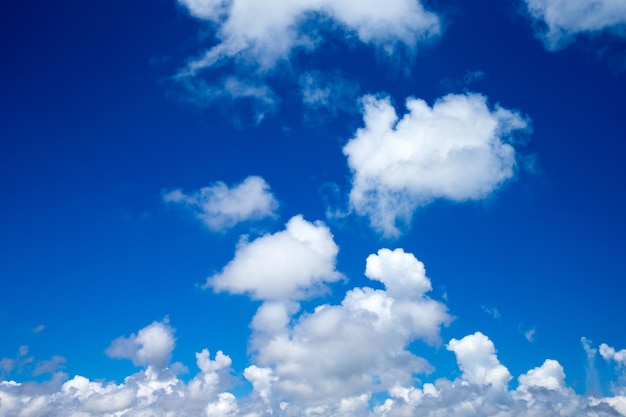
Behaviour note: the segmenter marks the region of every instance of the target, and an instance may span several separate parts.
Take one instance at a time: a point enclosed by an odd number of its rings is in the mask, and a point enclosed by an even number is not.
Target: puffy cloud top
[[[549,50],[558,50],[568,45],[578,34],[587,33],[592,33],[604,30],[611,30],[615,33],[622,36],[626,35],[626,3],[622,0],[526,0],[528,11],[535,20],[541,22],[544,26],[538,26],[537,31],[538,36]]]
[[[169,326],[168,321],[162,322],[155,322],[143,328],[136,334],[126,337],[122,336],[114,340],[106,351],[107,355],[113,358],[123,358],[130,359],[136,365],[149,365],[157,369],[163,369],[169,364],[172,352],[175,346],[174,332],[173,328]]]
[[[379,250],[377,254],[369,255],[366,261],[366,268],[365,275],[372,280],[378,280],[384,283],[387,293],[396,298],[417,298],[421,296],[432,289],[430,281],[425,274],[425,266],[413,254],[404,252],[404,250],[400,248],[393,251],[385,248]]]
[[[251,242],[240,243],[233,260],[227,264],[221,272],[208,278],[205,287],[211,287],[218,291],[224,291],[235,294],[247,294],[256,299],[300,299],[317,290],[326,282],[332,282],[341,278],[341,274],[335,270],[336,258],[339,249],[329,229],[321,222],[309,223],[301,216],[294,216],[286,225],[286,230],[261,237]]]
[[[192,209],[198,218],[202,220],[209,229],[219,231],[230,228],[243,221],[259,219],[274,215],[274,211],[278,208],[278,203],[271,192],[269,186],[262,177],[255,176],[249,176],[241,183],[231,188],[222,182],[216,182],[210,186],[202,188],[190,194],[186,194],[180,190],[170,191],[164,195],[164,201],[174,203],[181,203]]]
[[[455,353],[458,364],[463,373],[463,379],[472,384],[483,385],[488,385],[498,389],[506,389],[511,376],[507,368],[503,365],[498,360],[493,342],[486,336],[480,332],[476,332],[459,340],[453,338],[449,343],[447,348]]]
[[[513,131],[526,129],[529,123],[517,113],[498,106],[493,110],[489,110],[486,97],[478,94],[448,95],[436,101],[432,108],[423,100],[411,98],[406,101],[408,113],[399,119],[388,98],[364,97],[364,125],[343,148],[353,175],[350,203],[358,214],[369,216],[373,227],[387,236],[397,236],[400,232],[396,223],[398,219],[408,223],[415,208],[438,198],[460,201],[483,199],[513,176],[516,163],[515,150],[507,141]]]
[[[424,274],[424,267],[414,256],[399,249],[392,251],[384,249],[368,258],[367,267],[373,279],[382,279],[387,289],[381,291],[366,287],[349,290],[340,305],[320,305],[312,312],[293,317],[299,309],[293,304],[278,302],[266,302],[259,309],[252,323],[253,334],[251,345],[259,363],[265,370],[251,369],[245,377],[258,387],[259,395],[269,398],[272,391],[274,397],[299,406],[306,404],[313,407],[321,407],[320,415],[333,415],[323,407],[330,403],[342,404],[339,408],[361,410],[363,403],[367,404],[370,392],[387,390],[397,384],[410,384],[415,373],[427,373],[431,368],[427,361],[411,352],[407,347],[417,339],[434,344],[438,343],[440,327],[449,323],[451,319],[444,304],[423,295],[431,286]]]
[[[518,389],[539,388],[544,388],[550,390],[557,390],[564,387],[565,375],[562,366],[555,360],[548,359],[543,363],[541,367],[535,368],[522,375],[518,379],[520,385]]]

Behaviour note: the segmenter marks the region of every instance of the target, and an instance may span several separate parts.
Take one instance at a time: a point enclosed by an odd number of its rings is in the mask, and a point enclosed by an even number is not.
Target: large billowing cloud
[[[626,2],[619,0],[525,0],[530,14],[537,23],[537,36],[543,41],[546,48],[550,50],[557,50],[566,46],[581,34],[593,34],[603,31],[610,31],[619,36],[626,37]]]
[[[430,107],[424,100],[409,98],[406,103],[407,112],[400,120],[389,98],[363,97],[364,125],[343,148],[353,175],[350,204],[358,214],[369,216],[373,228],[387,236],[397,236],[400,232],[397,221],[408,224],[415,209],[438,198],[460,202],[485,198],[515,174],[516,152],[508,139],[517,131],[528,129],[528,123],[519,113],[497,106],[490,110],[485,96],[477,94],[446,95]]]
[[[251,343],[257,364],[267,368],[265,392],[271,388],[275,401],[290,403],[290,407],[318,407],[328,414],[327,405],[353,401],[367,405],[370,393],[384,391],[398,384],[411,384],[415,375],[427,373],[433,369],[426,360],[411,353],[408,348],[410,343],[420,340],[433,344],[438,344],[440,327],[452,321],[445,305],[424,295],[430,288],[430,281],[425,275],[424,267],[414,256],[399,249],[394,250],[383,249],[367,258],[366,275],[385,284],[385,290],[377,290],[367,287],[350,289],[340,305],[323,304],[310,313],[303,313],[294,319],[298,305],[270,301],[261,306],[251,324],[254,331]]]
[[[241,183],[229,188],[224,182],[216,182],[189,195],[180,190],[168,191],[163,197],[165,202],[183,204],[195,212],[196,216],[211,230],[220,231],[230,228],[241,222],[275,216],[278,203],[272,193],[269,186],[262,177],[255,176],[249,176]]]
[[[325,282],[333,282],[341,278],[341,274],[335,270],[336,256],[339,250],[329,229],[321,222],[310,223],[301,216],[295,216],[289,220],[284,231],[266,235],[249,242],[244,241],[240,242],[233,260],[225,266],[221,272],[208,278],[205,287],[210,287],[217,291],[224,291],[234,294],[247,294],[256,299],[279,299],[290,300],[303,298],[322,289]]]
[[[305,30],[306,23],[320,23],[329,19],[345,32],[347,37],[356,37],[362,42],[378,45],[392,46],[397,43],[402,43],[412,49],[419,40],[438,34],[440,26],[438,16],[425,10],[419,0],[392,0],[384,2],[376,0],[275,0],[260,2],[252,0],[179,0],[195,18],[209,21],[216,25],[219,43],[210,49],[200,58],[188,64],[187,73],[192,74],[203,68],[214,66],[233,58],[254,63],[263,70],[271,69],[278,60],[287,59],[292,49],[296,47],[314,49],[320,41],[319,29]]]

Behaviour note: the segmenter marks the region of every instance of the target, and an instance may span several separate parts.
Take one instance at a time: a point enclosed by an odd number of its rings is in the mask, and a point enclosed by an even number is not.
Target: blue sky
[[[167,416],[172,415],[239,416],[406,416],[626,415],[626,312],[624,304],[626,137],[626,6],[618,0],[335,1],[325,0],[184,0],[35,3],[9,0],[1,7],[0,40],[4,57],[0,73],[0,184],[3,191],[0,226],[0,416]]]

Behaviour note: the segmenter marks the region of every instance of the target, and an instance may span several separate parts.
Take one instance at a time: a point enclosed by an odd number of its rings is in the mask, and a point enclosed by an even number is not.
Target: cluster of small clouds
[[[385,237],[397,237],[409,225],[416,209],[440,198],[455,202],[477,201],[488,197],[516,174],[519,156],[513,145],[521,143],[517,138],[531,130],[529,119],[518,112],[496,105],[490,109],[487,97],[474,93],[445,95],[430,106],[422,99],[408,98],[406,102],[407,113],[400,119],[388,97],[366,96],[362,98],[363,127],[359,128],[343,148],[352,176],[348,208],[341,212],[352,212],[369,218],[372,227]],[[178,189],[164,194],[164,202],[186,205],[212,231],[223,231],[243,222],[275,216],[278,203],[265,179],[251,175],[241,183],[231,187],[220,181],[189,194]],[[258,292],[243,281],[253,281],[245,258],[256,251],[265,251],[268,262],[281,262],[286,270],[269,281],[297,284],[295,262],[302,269],[302,260],[296,261],[310,238],[316,240],[316,231],[328,243],[331,234],[327,229],[307,226],[300,220],[293,218],[285,232],[264,238],[263,243],[248,245],[245,241],[241,243],[234,261],[212,279],[219,283],[216,288],[236,293]],[[322,242],[313,242],[319,250],[315,256],[333,256],[336,250]],[[333,266],[328,265],[316,280],[333,282],[338,277],[328,273]],[[260,294],[254,298],[265,299],[268,295]],[[323,100],[321,96],[310,100]],[[262,268],[255,272],[264,274]]]
[[[356,84],[331,74],[326,75],[308,68],[303,71],[295,67],[291,59],[295,53],[312,53],[325,43],[325,39],[330,36],[350,44],[355,43],[374,47],[382,56],[391,57],[401,50],[413,55],[418,43],[437,37],[440,32],[440,19],[436,14],[425,9],[419,0],[391,0],[384,3],[376,0],[346,0],[339,2],[331,0],[274,0],[270,2],[255,2],[247,0],[178,0],[179,4],[193,17],[205,23],[215,31],[215,43],[198,56],[191,59],[174,78],[187,92],[191,101],[203,105],[218,100],[222,102],[235,101],[242,105],[249,102],[257,124],[268,114],[275,112],[281,99],[267,81],[278,74],[278,79],[292,78],[299,85],[303,105],[317,115],[327,110],[330,115],[336,114],[340,102],[351,101]],[[320,77],[333,80],[331,84],[314,85]],[[326,89],[332,84],[333,91]],[[334,101],[328,102],[331,94]]]
[[[63,357],[58,355],[53,355],[50,359],[36,360],[34,356],[29,355],[29,349],[28,345],[21,345],[18,349],[17,354],[13,358],[5,357],[0,359],[0,380],[4,379],[12,375],[20,374],[24,375],[31,374],[36,377],[47,374],[53,373],[62,368],[67,360]]]
[[[408,51],[412,57],[419,45],[442,35],[442,17],[434,11],[427,10],[421,0],[364,1],[360,0],[275,0],[261,3],[248,0],[177,0],[181,7],[193,17],[207,24],[214,33],[214,44],[202,53],[188,61],[175,77],[190,93],[192,102],[207,104],[216,100],[252,103],[255,122],[260,122],[267,114],[276,112],[280,98],[267,82],[280,68],[281,79],[295,75],[301,90],[303,104],[315,110],[324,109],[323,104],[328,103],[332,114],[337,106],[345,97],[335,97],[331,104],[328,100],[330,91],[324,87],[311,89],[311,74],[320,72],[307,68],[303,71],[295,67],[294,52],[312,53],[321,47],[328,36],[341,39],[345,42],[373,46],[384,56],[397,56],[399,50]],[[525,0],[525,12],[533,21],[535,34],[549,51],[555,51],[566,47],[579,36],[610,33],[618,37],[626,37],[626,4],[620,0]],[[350,81],[342,89],[349,91],[357,85]],[[202,73],[209,70],[212,75],[203,78]],[[475,75],[479,77],[483,74],[478,70]]]
[[[128,359],[143,369],[127,377],[120,383],[91,380],[82,376],[67,377],[63,372],[56,372],[49,381],[41,383],[20,383],[9,380],[0,381],[0,416],[128,417],[139,416],[165,417],[180,416],[232,417],[291,416],[357,416],[400,417],[417,415],[430,417],[475,415],[500,417],[549,416],[626,416],[626,395],[622,391],[610,396],[582,396],[566,385],[564,369],[557,361],[551,359],[519,376],[515,389],[510,388],[513,377],[505,365],[499,361],[494,343],[481,331],[450,341],[444,347],[455,356],[461,374],[455,379],[442,378],[423,384],[417,376],[430,373],[433,368],[427,359],[410,352],[409,345],[422,341],[436,348],[441,345],[440,330],[452,320],[445,303],[427,297],[432,285],[423,265],[414,255],[401,249],[383,249],[367,257],[365,276],[382,284],[384,288],[359,287],[349,290],[339,305],[322,304],[309,311],[301,311],[301,306],[292,299],[265,299],[251,321],[251,363],[239,376],[248,383],[250,393],[237,396],[232,392],[234,377],[231,358],[219,350],[212,359],[207,348],[196,353],[197,374],[185,381],[178,376],[184,365],[170,362],[176,343],[175,331],[168,319],[151,323],[134,334],[116,338],[105,352],[111,357]],[[599,349],[601,357],[618,365],[618,371],[624,373],[626,352],[601,343]],[[256,262],[263,263],[260,252]]]
[[[596,35],[603,32],[608,32],[620,37],[626,37],[626,3],[621,0],[525,0],[529,13],[536,23],[536,34],[542,41],[547,49],[553,51],[565,48],[580,35]]]

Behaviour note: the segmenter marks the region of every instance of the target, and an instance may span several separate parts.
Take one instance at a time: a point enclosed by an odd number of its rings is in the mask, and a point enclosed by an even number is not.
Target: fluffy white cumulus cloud
[[[163,322],[155,322],[141,329],[137,334],[133,334],[128,337],[121,336],[113,341],[106,351],[107,355],[113,358],[121,358],[130,359],[136,365],[148,365],[158,369],[162,369],[166,367],[170,361],[172,352],[175,346],[174,329],[170,327],[167,320]]]
[[[529,12],[538,24],[536,29],[538,37],[543,41],[546,48],[550,50],[557,50],[566,46],[580,34],[591,34],[606,30],[626,38],[626,3],[622,0],[525,0]]]
[[[203,68],[214,66],[224,60],[235,59],[254,62],[263,70],[271,69],[279,59],[287,59],[292,49],[296,47],[314,49],[319,42],[319,30],[306,31],[306,23],[319,23],[329,19],[346,32],[346,37],[357,37],[361,42],[389,46],[400,42],[412,49],[418,41],[438,34],[440,27],[439,19],[434,13],[427,11],[419,0],[392,0],[384,2],[377,0],[275,0],[260,2],[252,0],[177,0],[196,18],[209,21],[216,25],[219,43],[207,51],[202,57],[191,62],[186,72],[192,74]]]
[[[233,260],[226,265],[221,272],[208,278],[204,288],[210,287],[217,291],[224,291],[234,294],[247,294],[256,299],[300,299],[323,288],[324,283],[336,281],[343,276],[335,269],[338,248],[329,229],[321,222],[310,223],[298,215],[289,220],[284,231],[266,235],[249,242],[240,242]]]
[[[451,94],[437,100],[432,107],[421,99],[409,98],[406,103],[407,112],[400,120],[389,98],[363,97],[364,125],[343,148],[353,175],[350,204],[358,214],[369,216],[372,226],[387,236],[396,236],[400,233],[397,222],[409,223],[414,210],[440,197],[459,202],[485,198],[507,180],[514,176],[516,164],[516,152],[508,140],[515,131],[528,129],[528,123],[519,113],[496,106],[493,110],[488,107],[486,97],[479,94]]]
[[[452,321],[445,305],[424,295],[430,288],[430,281],[424,276],[424,267],[414,256],[399,249],[393,251],[383,249],[367,259],[367,276],[385,283],[385,291],[366,287],[349,290],[340,305],[325,304],[296,316],[298,305],[279,302],[267,302],[260,307],[252,323],[254,332],[251,343],[257,362],[268,370],[255,380],[262,380],[265,399],[273,396],[275,404],[282,402],[289,403],[291,408],[321,407],[318,411],[324,415],[330,415],[334,406],[338,407],[335,411],[360,410],[367,405],[370,393],[384,391],[398,384],[410,384],[415,374],[426,373],[433,369],[426,360],[413,354],[407,346],[417,340],[438,344],[440,327]]]
[[[458,364],[463,373],[462,378],[466,381],[472,384],[488,386],[498,389],[506,389],[508,383],[511,379],[511,375],[506,367],[500,363],[496,355],[495,347],[492,341],[480,331],[459,340],[453,339],[449,342],[447,348],[455,353]]]
[[[369,255],[366,261],[366,268],[365,275],[372,280],[378,280],[384,283],[387,293],[396,298],[418,298],[432,289],[431,281],[426,277],[426,273],[424,265],[413,254],[404,252],[403,248],[392,251],[384,248],[379,250],[377,254]]]
[[[193,210],[198,218],[210,229],[214,231],[221,231],[232,227],[239,223],[250,220],[255,220],[274,216],[278,203],[264,179],[257,176],[249,176],[241,183],[231,187],[222,182],[215,182],[210,186],[202,188],[190,194],[186,194],[181,190],[176,190],[165,193],[163,197],[165,202],[182,204]]]

